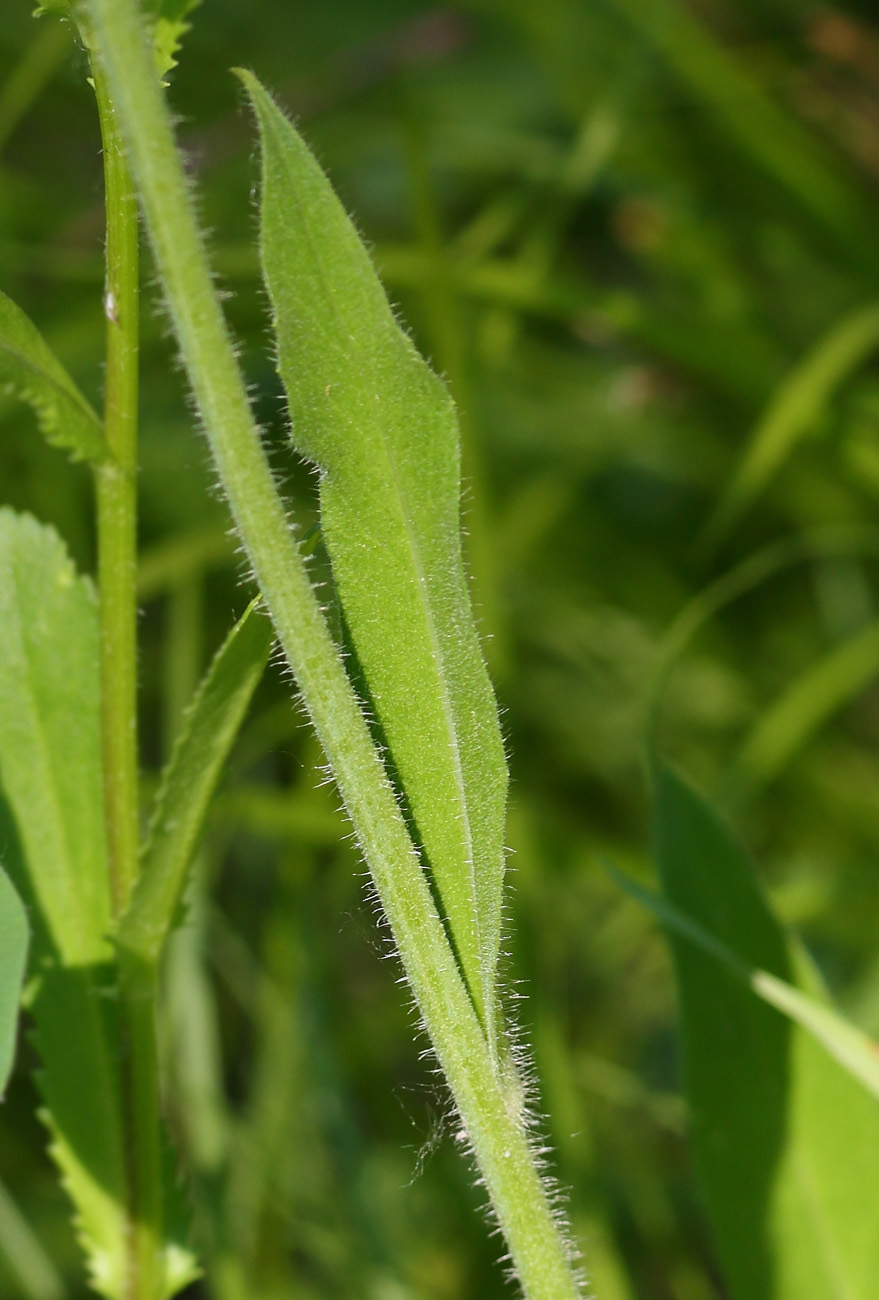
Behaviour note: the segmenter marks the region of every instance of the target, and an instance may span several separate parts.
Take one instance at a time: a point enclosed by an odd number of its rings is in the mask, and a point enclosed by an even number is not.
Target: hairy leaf
[[[319,467],[321,524],[360,681],[400,794],[442,903],[471,995],[493,1042],[496,1012],[496,967],[501,925],[506,766],[495,701],[481,652],[464,576],[460,539],[460,451],[456,416],[450,395],[397,324],[362,242],[308,148],[253,76],[241,73],[258,118],[262,140],[261,248],[264,274],[272,304],[281,375],[287,391],[295,448]]]
[[[100,420],[28,317],[7,297],[0,292],[0,384],[33,407],[43,433],[49,442],[68,451],[74,459],[106,460],[109,456]]]
[[[0,509],[0,775],[14,818],[23,860],[20,882],[34,909],[36,986],[30,1005],[43,1067],[39,1082],[47,1107],[52,1149],[74,1206],[92,1285],[115,1300],[123,1296],[126,1186],[114,973],[109,942],[110,906],[104,835],[99,720],[99,658],[97,601],[90,583],[77,575],[58,535],[29,517]],[[168,1240],[164,1249],[167,1294],[192,1277],[192,1261],[176,1240]]]
[[[157,961],[171,927],[184,887],[186,874],[196,850],[203,822],[230,750],[267,661],[273,637],[270,622],[256,612],[257,601],[252,603],[217,653],[188,710],[156,800],[149,836],[143,852],[139,878],[127,913],[120,924],[118,942],[152,964]]]
[[[144,8],[153,25],[153,46],[157,72],[161,80],[177,65],[177,55],[184,36],[189,30],[191,25],[187,20],[189,14],[197,7],[201,0],[147,0]]]
[[[683,1016],[686,1081],[696,1159],[727,1280],[738,1300],[869,1300],[879,1273],[879,1192],[874,1175],[879,1152],[879,1110],[873,1097],[809,1033],[754,997],[737,975],[682,936],[672,938]],[[763,897],[746,857],[715,814],[689,786],[664,766],[656,774],[656,851],[664,893],[671,903],[746,965],[822,1000],[823,992],[815,972],[786,936]]]
[[[0,867],[0,1097],[5,1088],[14,1060],[20,999],[25,970],[29,933],[26,915],[18,894],[5,872]]]

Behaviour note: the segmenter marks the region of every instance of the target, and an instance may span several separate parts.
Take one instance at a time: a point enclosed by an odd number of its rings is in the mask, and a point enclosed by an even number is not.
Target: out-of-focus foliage
[[[879,302],[879,31],[869,5],[740,0],[646,5],[629,0],[481,0],[451,8],[394,0],[292,6],[285,0],[213,0],[197,9],[168,93],[179,118],[256,402],[293,509],[306,528],[315,517],[315,481],[292,459],[268,339],[250,194],[255,178],[252,135],[229,64],[253,67],[298,120],[368,240],[402,318],[453,388],[464,421],[467,555],[513,763],[508,994],[527,994],[519,1016],[534,1050],[558,1165],[600,1300],[722,1300],[728,1293],[697,1188],[683,1105],[676,996],[665,942],[650,915],[621,894],[597,862],[603,852],[638,875],[647,869],[648,797],[641,759],[650,688],[673,619],[730,568],[786,538],[792,549],[701,625],[673,665],[656,718],[659,743],[736,822],[780,918],[798,929],[838,1003],[869,1032],[879,1031],[879,695],[875,681],[879,535],[879,374],[869,336],[850,337]],[[172,1116],[189,1171],[207,1269],[204,1295],[442,1299],[503,1293],[435,1078],[412,1050],[410,1020],[364,899],[362,876],[284,683],[269,675],[238,745],[167,972],[165,1031]],[[103,330],[99,137],[84,64],[63,24],[14,4],[0,32],[0,288],[24,308],[90,401],[99,405]],[[145,761],[158,775],[200,672],[248,598],[161,317],[144,318],[142,703]],[[0,1199],[0,1296],[58,1294],[44,1250],[65,1269],[64,1294],[77,1295],[77,1253],[34,1109],[33,1056],[25,1043],[0,1118],[0,1178],[15,1200]],[[0,497],[56,526],[83,571],[95,564],[89,473],[42,443],[30,412],[3,397]]]

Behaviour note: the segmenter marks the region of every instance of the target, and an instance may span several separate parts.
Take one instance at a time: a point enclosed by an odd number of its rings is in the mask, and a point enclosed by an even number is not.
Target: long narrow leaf
[[[769,972],[750,965],[696,921],[666,899],[644,888],[636,881],[610,864],[606,864],[607,870],[624,891],[654,914],[666,929],[712,957],[758,997],[805,1030],[874,1097],[879,1101],[879,1044],[833,1008]]]
[[[868,1089],[876,1079],[861,1049],[868,1046],[825,1005],[820,980],[801,952],[792,945],[763,897],[748,860],[713,811],[672,771],[659,765],[655,781],[655,848],[665,898],[687,922],[689,934],[671,933],[682,1008],[686,1083],[696,1163],[730,1291],[740,1300],[873,1300],[879,1268],[879,1191],[874,1175],[879,1153],[879,1107]],[[735,955],[734,966],[717,958],[727,952]],[[705,951],[704,936],[710,936],[712,952]]]
[[[44,435],[49,442],[68,451],[74,459],[105,461],[109,456],[101,423],[95,413],[33,324],[11,299],[0,293],[0,384],[33,407]]]
[[[387,751],[389,764],[442,901],[469,989],[491,1038],[495,1027],[495,976],[500,933],[504,862],[503,839],[507,772],[496,706],[481,653],[464,575],[460,543],[460,456],[456,415],[449,394],[396,321],[364,247],[322,171],[296,132],[252,75],[241,74],[258,117],[262,142],[261,248],[264,273],[272,304],[281,374],[287,391],[295,447],[320,468],[321,525],[365,693]]]
[[[128,910],[119,927],[117,942],[151,964],[158,960],[176,912],[210,801],[217,787],[224,764],[267,661],[273,637],[270,623],[256,612],[257,602],[253,602],[222,645],[202,682],[189,709],[158,793],[148,839],[143,852],[138,882]]]

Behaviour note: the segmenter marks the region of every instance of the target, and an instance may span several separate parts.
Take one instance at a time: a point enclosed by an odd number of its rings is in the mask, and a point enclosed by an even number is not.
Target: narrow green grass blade
[[[610,864],[606,864],[610,874],[625,892],[652,912],[667,929],[712,957],[758,997],[805,1030],[874,1097],[879,1101],[879,1044],[842,1014],[786,981],[750,965],[696,921],[666,899],[645,889],[630,877]]]
[[[25,911],[17,892],[5,872],[0,867],[0,1098],[5,1088],[14,1060],[21,993],[25,970],[29,936],[29,930]]]
[[[871,1300],[879,1270],[879,1187],[874,1176],[879,1152],[879,1106],[864,1084],[875,1081],[857,1046],[858,1036],[827,1008],[815,1011],[823,996],[816,974],[788,939],[766,903],[744,853],[706,803],[666,766],[659,766],[655,776],[655,850],[666,901],[687,921],[687,938],[678,929],[671,937],[682,1008],[686,1081],[696,1162],[724,1270],[736,1300]]]
[[[140,875],[128,910],[118,927],[117,942],[149,964],[157,963],[179,905],[189,867],[196,851],[204,819],[220,779],[225,762],[268,659],[273,637],[270,622],[257,612],[255,600],[229,634],[207,672],[189,708],[156,799],[149,835],[142,854]]]
[[[68,451],[73,458],[100,462],[110,459],[100,420],[30,320],[8,297],[0,292],[0,385],[33,407],[43,434],[50,443]]]
[[[738,794],[745,790],[750,793],[770,783],[816,731],[845,705],[864,691],[879,674],[879,620],[874,620],[849,639],[834,647],[797,677],[761,716],[741,747],[727,778],[730,789]]]
[[[14,818],[22,859],[16,880],[32,908],[36,985],[29,1005],[42,1064],[39,1085],[46,1104],[52,1151],[75,1209],[76,1222],[93,1287],[113,1300],[122,1300],[125,1276],[126,1188],[118,1035],[115,1024],[115,975],[109,938],[111,922],[104,835],[99,716],[98,604],[91,583],[77,575],[58,535],[29,517],[0,509],[0,778]],[[167,1294],[192,1278],[192,1263],[173,1224],[164,1248]]]
[[[496,968],[500,934],[504,862],[503,841],[507,772],[495,701],[480,649],[464,575],[460,543],[460,453],[455,412],[449,394],[398,325],[358,235],[306,145],[251,74],[242,74],[260,125],[262,144],[261,249],[265,279],[272,303],[281,374],[288,394],[294,443],[320,470],[321,524],[362,683],[423,856],[432,873],[472,997],[493,1042],[496,1016]]]
[[[799,442],[809,431],[816,418],[822,415],[831,396],[847,377],[879,347],[879,306],[871,304],[847,316],[826,333],[790,373],[777,390],[754,431],[741,462],[705,531],[704,542],[710,548],[717,546],[754,502]]]

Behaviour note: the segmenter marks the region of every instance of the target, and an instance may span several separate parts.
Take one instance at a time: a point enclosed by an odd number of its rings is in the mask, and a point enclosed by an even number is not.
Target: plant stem
[[[106,214],[106,275],[105,308],[107,320],[105,411],[105,434],[113,459],[97,470],[99,578],[101,621],[102,736],[104,760],[105,805],[113,914],[117,919],[124,912],[137,874],[139,833],[136,701],[136,495],[139,325],[139,257],[136,195],[125,157],[106,83],[96,67],[94,77],[103,145]]]
[[[138,792],[137,729],[136,549],[139,314],[139,235],[136,191],[129,170],[109,89],[96,60],[91,60],[103,145],[106,218],[106,317],[105,436],[114,459],[97,469],[98,565],[100,599],[102,736],[105,812],[112,912],[117,923],[126,910],[137,876],[140,834]],[[161,1239],[160,1117],[155,1019],[155,978],[120,954],[119,978],[121,1061],[128,1197],[125,1300],[155,1300],[160,1293],[159,1246]]]
[[[374,880],[423,1020],[458,1107],[464,1131],[477,1159],[524,1288],[531,1300],[574,1300],[580,1293],[569,1263],[568,1250],[538,1174],[524,1125],[518,1086],[495,1075],[486,1040],[465,987],[393,791],[311,586],[267,464],[190,204],[167,112],[153,74],[134,0],[87,0],[99,54],[119,113],[150,236],[182,353],[215,460],[239,531],[282,644],[334,774]]]

